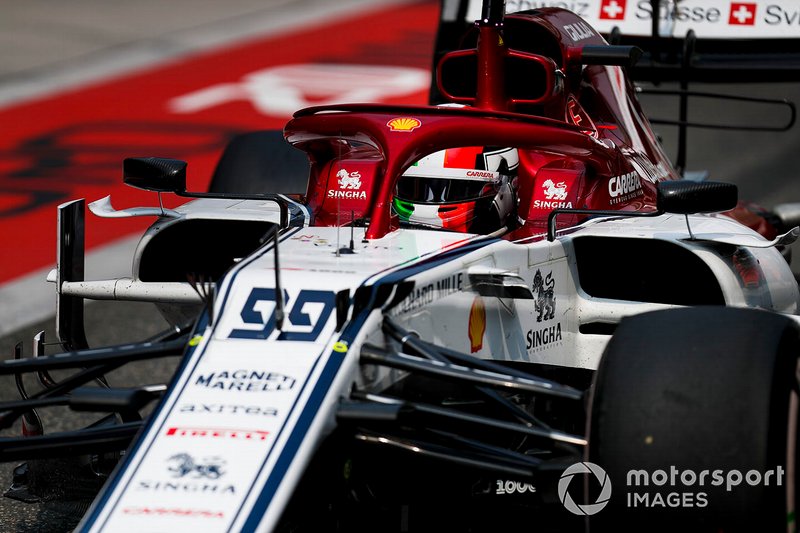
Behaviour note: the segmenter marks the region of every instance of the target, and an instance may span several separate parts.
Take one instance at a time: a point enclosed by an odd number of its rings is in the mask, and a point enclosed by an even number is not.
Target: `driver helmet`
[[[393,204],[394,210],[403,222],[467,233],[491,233],[509,224],[516,206],[517,170],[519,163],[518,151],[514,148],[462,147],[438,151],[419,160],[402,175],[398,182]]]

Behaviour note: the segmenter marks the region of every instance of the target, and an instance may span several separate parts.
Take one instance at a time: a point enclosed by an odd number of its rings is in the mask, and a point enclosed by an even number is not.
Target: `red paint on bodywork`
[[[369,195],[367,239],[378,239],[396,227],[389,211],[395,184],[405,170],[419,158],[442,149],[466,146],[512,146],[520,149],[519,192],[519,215],[525,222],[523,232],[534,232],[544,227],[548,214],[554,207],[654,211],[657,180],[678,178],[639,107],[631,84],[621,67],[574,65],[575,47],[584,44],[602,45],[606,43],[575,14],[560,9],[540,9],[534,14],[507,16],[503,36],[510,50],[498,46],[496,27],[481,27],[478,43],[478,77],[476,105],[471,108],[395,108],[360,106],[314,108],[297,113],[285,129],[286,140],[309,152],[314,163],[308,195],[312,213],[324,221],[332,216],[318,200],[318,181],[324,178],[320,169],[338,157],[332,145],[343,142],[369,146],[370,156],[382,160]],[[488,64],[514,52],[514,42],[530,47],[519,52],[529,57],[538,54],[560,66],[563,85],[544,90],[550,99],[541,106],[514,105],[516,112],[498,112],[499,102],[508,103],[496,64]],[[397,134],[386,127],[387,121],[399,115],[420,118],[422,125],[410,133]],[[560,226],[577,223],[577,216],[559,218]],[[480,49],[488,43],[488,51]]]

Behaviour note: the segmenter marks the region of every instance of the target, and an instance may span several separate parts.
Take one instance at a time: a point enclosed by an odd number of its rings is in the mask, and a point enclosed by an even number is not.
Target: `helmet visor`
[[[436,178],[415,176],[407,176],[398,181],[396,197],[409,202],[436,204],[451,203],[477,200],[489,196],[493,196],[497,191],[499,184],[493,181]]]

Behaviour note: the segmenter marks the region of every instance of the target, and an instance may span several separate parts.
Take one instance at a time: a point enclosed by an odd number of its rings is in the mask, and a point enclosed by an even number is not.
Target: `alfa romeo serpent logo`
[[[599,466],[590,462],[580,462],[569,466],[563,473],[558,484],[558,494],[561,502],[567,510],[576,515],[593,515],[601,511],[608,503],[610,499],[612,489],[610,480],[606,472]],[[576,504],[568,492],[568,488],[573,478],[577,474],[587,474],[592,473],[601,485],[601,490],[595,503],[582,505]]]

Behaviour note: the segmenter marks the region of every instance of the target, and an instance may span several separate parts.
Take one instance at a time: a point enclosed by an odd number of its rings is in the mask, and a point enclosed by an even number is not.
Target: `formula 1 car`
[[[340,105],[299,110],[282,132],[257,132],[236,138],[223,155],[208,192],[186,192],[186,162],[148,157],[124,160],[124,181],[136,187],[193,199],[179,207],[113,208],[108,197],[88,205],[99,217],[158,217],[139,242],[132,279],[84,280],[83,270],[84,201],[60,205],[58,266],[51,276],[58,293],[57,324],[64,353],[3,361],[0,372],[16,376],[22,399],[0,405],[4,428],[22,418],[23,437],[0,439],[0,460],[21,461],[8,496],[33,502],[55,494],[79,508],[76,531],[495,531],[509,527],[548,530],[672,529],[686,524],[707,531],[793,529],[797,502],[799,288],[782,251],[800,234],[798,210],[789,205],[765,214],[738,204],[736,187],[728,183],[689,180],[668,160],[641,109],[627,71],[646,79],[692,81],[713,75],[731,80],[755,67],[779,80],[794,77],[792,53],[730,56],[692,34],[679,42],[658,33],[631,38],[611,27],[607,40],[579,15],[560,8],[542,8],[506,15],[504,3],[486,0],[470,24],[471,3],[445,2],[438,36],[431,101],[431,106]],[[95,348],[87,346],[82,316],[84,298],[153,301],[174,328],[140,344]],[[177,355],[183,357],[169,386],[111,387],[103,376],[126,363]],[[92,426],[69,433],[43,434],[37,410],[54,405],[108,414]],[[37,373],[43,390],[28,394],[22,374]],[[58,380],[49,373],[66,368],[74,372]]]

